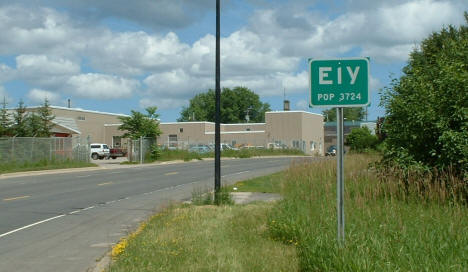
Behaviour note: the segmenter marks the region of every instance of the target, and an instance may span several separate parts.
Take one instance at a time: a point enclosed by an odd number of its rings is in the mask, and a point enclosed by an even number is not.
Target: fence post
[[[54,138],[49,138],[49,161],[52,161],[52,139]]]
[[[35,137],[32,137],[31,144],[31,145],[30,160],[33,161],[33,157],[34,143]]]
[[[140,153],[139,151],[140,155],[140,164],[143,164],[143,138],[144,137],[140,136],[140,151],[139,149]]]
[[[15,137],[13,137],[11,143],[12,141],[11,147],[12,145],[11,151],[11,155],[10,153],[11,157],[11,161],[14,161],[13,157],[14,155],[14,141]]]

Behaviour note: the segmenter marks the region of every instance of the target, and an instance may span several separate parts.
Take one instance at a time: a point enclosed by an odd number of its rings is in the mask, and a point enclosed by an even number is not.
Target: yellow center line
[[[179,173],[177,172],[171,172],[164,174],[167,176],[171,175],[175,175]]]
[[[2,200],[5,201],[9,201],[21,199],[28,198],[31,196],[17,196],[19,197],[6,198]]]
[[[100,186],[109,185],[113,183],[114,182],[107,182],[98,184],[96,185]]]

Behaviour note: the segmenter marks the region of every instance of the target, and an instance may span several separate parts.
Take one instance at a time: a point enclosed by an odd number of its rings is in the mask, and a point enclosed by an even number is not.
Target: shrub
[[[384,155],[384,161],[408,164],[421,164],[444,171],[450,168],[454,170],[454,175],[467,178],[468,166],[468,107],[466,94],[468,83],[468,26],[464,24],[458,28],[451,26],[444,28],[439,32],[432,34],[422,42],[420,46],[411,53],[407,66],[403,68],[403,74],[399,80],[394,79],[390,87],[386,88],[383,94],[381,104],[385,107],[387,115],[383,127],[386,136],[388,151]],[[468,13],[465,12],[465,19],[468,24]]]
[[[366,127],[361,127],[363,128],[353,128],[351,132],[347,137],[346,140],[346,144],[350,146],[351,150],[361,152],[367,149],[375,149],[378,143],[378,139],[376,135],[372,135],[370,129]]]

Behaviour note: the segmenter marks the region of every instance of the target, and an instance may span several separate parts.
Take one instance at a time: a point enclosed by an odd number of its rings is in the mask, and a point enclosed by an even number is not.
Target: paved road
[[[212,188],[213,180],[213,160],[196,162],[164,165],[136,166],[103,170],[82,171],[69,173],[26,176],[0,179],[0,271],[83,271],[95,265],[97,259],[108,251],[112,245],[132,230],[144,219],[173,201],[179,201],[190,198],[192,192]],[[229,183],[234,181],[275,172],[285,168],[291,163],[292,158],[264,158],[256,159],[225,160],[222,164],[223,183]]]

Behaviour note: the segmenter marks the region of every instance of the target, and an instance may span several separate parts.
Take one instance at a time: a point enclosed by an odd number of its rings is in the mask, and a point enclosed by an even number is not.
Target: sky
[[[215,0],[79,0],[0,0],[0,98],[6,97],[9,107],[15,107],[21,99],[29,106],[41,105],[46,97],[54,106],[65,106],[70,98],[72,107],[99,111],[129,114],[131,110],[143,111],[148,106],[157,106],[161,121],[166,122],[176,121],[182,108],[198,93],[215,87]],[[379,106],[380,91],[389,84],[392,78],[398,78],[407,62],[409,54],[424,38],[445,26],[452,25],[458,26],[464,23],[463,12],[467,8],[465,0],[440,1],[432,0],[396,0],[376,1],[354,0],[328,1],[294,0],[221,0],[221,87],[245,86],[258,94],[262,102],[268,102],[273,110],[282,110],[283,97],[291,101],[291,109],[320,113],[324,108],[309,108],[309,80],[307,60],[355,57],[369,57],[371,98],[368,120],[374,120],[386,112]]]

